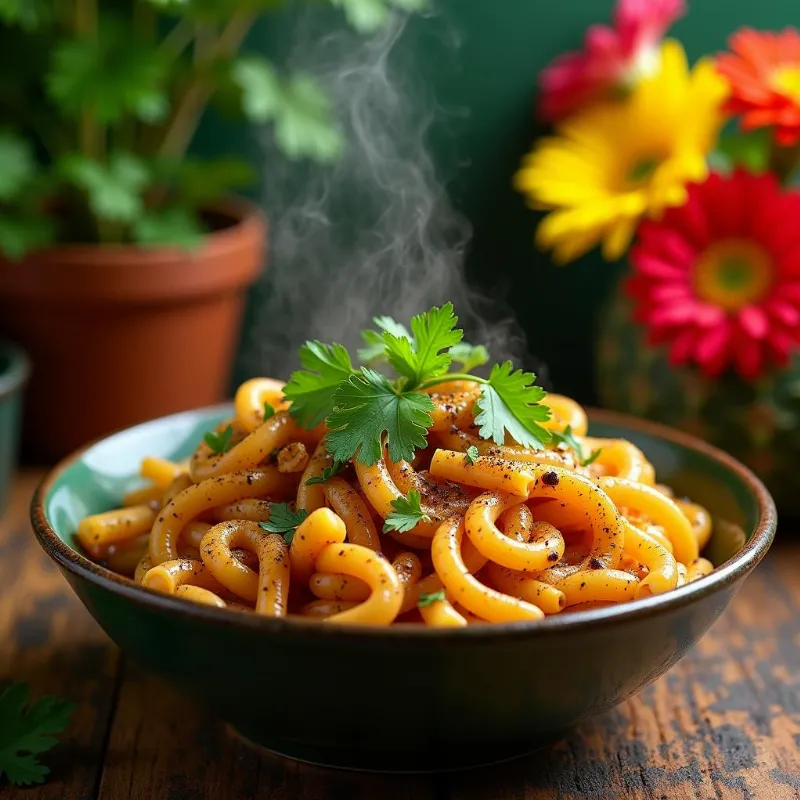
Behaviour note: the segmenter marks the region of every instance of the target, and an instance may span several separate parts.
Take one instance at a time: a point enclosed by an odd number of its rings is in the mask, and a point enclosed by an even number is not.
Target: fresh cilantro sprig
[[[474,445],[470,445],[467,449],[465,453],[465,459],[469,465],[475,465],[476,460],[479,456],[479,449]]]
[[[293,510],[287,503],[277,503],[271,505],[270,512],[270,518],[265,522],[259,523],[261,528],[268,532],[272,533],[283,534],[284,542],[288,545],[291,544],[297,528],[308,516],[308,512],[304,509]]]
[[[212,431],[204,433],[204,441],[215,454],[221,454],[230,450],[233,445],[233,427],[229,425],[220,433],[216,433]]]
[[[290,413],[302,426],[313,427],[325,421],[328,431],[328,450],[336,461],[346,462],[352,459],[369,466],[381,459],[385,446],[392,461],[410,460],[427,442],[427,432],[433,421],[434,403],[426,391],[448,381],[461,380],[481,384],[480,396],[476,404],[476,421],[481,436],[502,445],[508,437],[525,447],[540,448],[550,441],[550,433],[539,424],[549,418],[550,410],[540,402],[546,393],[535,385],[535,375],[513,369],[510,362],[494,365],[487,379],[467,372],[448,372],[454,360],[467,370],[486,362],[486,347],[464,344],[451,303],[411,318],[410,331],[387,316],[375,318],[376,329],[364,333],[365,347],[358,351],[360,359],[373,365],[354,369],[348,350],[337,344],[327,345],[317,341],[307,342],[299,352],[303,369],[292,375],[283,392],[292,403]],[[390,378],[373,368],[378,361],[387,361],[397,377]]]
[[[418,598],[417,607],[420,608],[425,608],[430,606],[437,602],[442,602],[446,600],[445,591],[443,589],[430,593],[421,593]]]
[[[317,485],[326,483],[329,479],[342,472],[346,468],[346,463],[335,461],[330,465],[325,467],[320,476],[313,476],[306,481],[304,485],[308,486]]]
[[[300,362],[305,369],[293,373],[283,390],[284,396],[292,402],[291,414],[300,424],[307,428],[314,428],[325,420],[334,409],[334,395],[342,383],[356,373],[346,348],[339,344],[324,344],[318,341],[308,341],[300,348]]]
[[[263,405],[263,420],[266,421],[272,417],[276,412],[274,407],[266,400]]]
[[[563,432],[555,431],[551,432],[552,439],[557,443],[565,445],[574,451],[581,466],[588,466],[594,462],[602,452],[602,448],[598,448],[592,451],[588,457],[584,458],[583,448],[579,441],[575,437],[570,425],[567,425]]]
[[[384,533],[394,532],[404,533],[410,531],[420,522],[430,522],[430,517],[422,511],[420,493],[412,488],[406,497],[399,497],[391,501],[393,511],[386,517],[383,528]]]
[[[43,783],[50,769],[39,762],[38,756],[52,748],[58,742],[54,735],[63,731],[69,724],[74,705],[62,699],[46,696],[29,703],[29,686],[19,681],[10,685],[0,695],[0,772],[14,785],[29,785]]]

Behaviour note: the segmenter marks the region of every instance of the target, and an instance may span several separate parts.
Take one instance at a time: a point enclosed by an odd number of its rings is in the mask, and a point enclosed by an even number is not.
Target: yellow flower
[[[564,121],[553,136],[541,140],[525,158],[515,178],[515,186],[527,195],[532,208],[553,211],[538,225],[537,244],[544,249],[552,249],[555,260],[562,264],[575,259],[602,241],[603,257],[613,261],[625,254],[642,216],[657,218],[666,207],[685,203],[687,182],[703,180],[707,174],[706,155],[713,147],[723,121],[722,106],[728,87],[709,60],[700,61],[690,73],[682,45],[670,40],[662,44],[660,72],[641,80],[625,100],[593,106]]]

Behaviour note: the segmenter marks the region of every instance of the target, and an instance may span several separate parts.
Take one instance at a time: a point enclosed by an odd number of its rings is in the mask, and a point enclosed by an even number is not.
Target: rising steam
[[[524,338],[496,302],[487,302],[468,287],[464,272],[464,259],[471,232],[468,220],[455,210],[436,174],[425,140],[436,113],[434,99],[425,95],[408,70],[399,70],[405,19],[398,15],[386,29],[368,39],[346,30],[320,36],[310,28],[297,34],[298,43],[288,66],[314,74],[327,89],[346,143],[339,163],[330,167],[292,164],[280,156],[267,132],[260,141],[266,167],[263,205],[270,221],[269,267],[260,285],[245,367],[248,373],[284,376],[297,366],[297,346],[309,338],[342,342],[354,352],[360,343],[359,333],[375,315],[385,314],[405,322],[413,314],[450,299],[470,341],[487,344],[494,360],[519,356],[525,349]]]

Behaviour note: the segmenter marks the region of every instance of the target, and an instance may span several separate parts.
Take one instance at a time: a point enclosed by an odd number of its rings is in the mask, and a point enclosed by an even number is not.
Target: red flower
[[[634,273],[626,288],[635,301],[635,320],[648,326],[650,344],[669,343],[669,360],[674,364],[696,363],[708,377],[715,377],[731,366],[748,381],[758,377],[769,363],[785,364],[800,337],[800,194],[782,191],[773,175],[754,176],[738,170],[728,177],[712,175],[703,183],[689,185],[686,205],[668,209],[660,221],[644,221],[639,228],[638,240],[630,255]]]
[[[591,102],[608,96],[613,90],[630,86],[639,75],[656,71],[659,59],[659,44],[665,32],[685,11],[684,0],[619,0],[613,19],[613,26],[595,25],[589,28],[584,38],[584,50],[563,54],[543,70],[540,79],[540,115],[544,121],[552,122],[562,118]]]
[[[719,55],[716,61],[717,69],[731,84],[731,96],[726,107],[732,113],[742,115],[742,127],[747,130],[775,126],[777,142],[787,146],[795,144],[800,138],[800,35],[795,29],[787,29],[779,33],[760,32],[745,28],[732,35],[728,44],[733,52]]]

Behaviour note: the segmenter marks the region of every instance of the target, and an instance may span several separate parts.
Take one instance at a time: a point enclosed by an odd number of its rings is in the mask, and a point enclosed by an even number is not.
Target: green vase
[[[715,379],[709,379],[693,366],[675,366],[669,363],[665,347],[654,347],[646,343],[646,329],[632,320],[632,305],[620,286],[600,316],[596,349],[596,374],[598,398],[604,407],[657,421],[684,430],[725,450],[746,464],[761,477],[773,495],[780,513],[800,517],[800,486],[798,482],[798,464],[800,460],[800,357],[795,356],[786,368],[765,375],[756,382],[747,382],[731,371]]]

